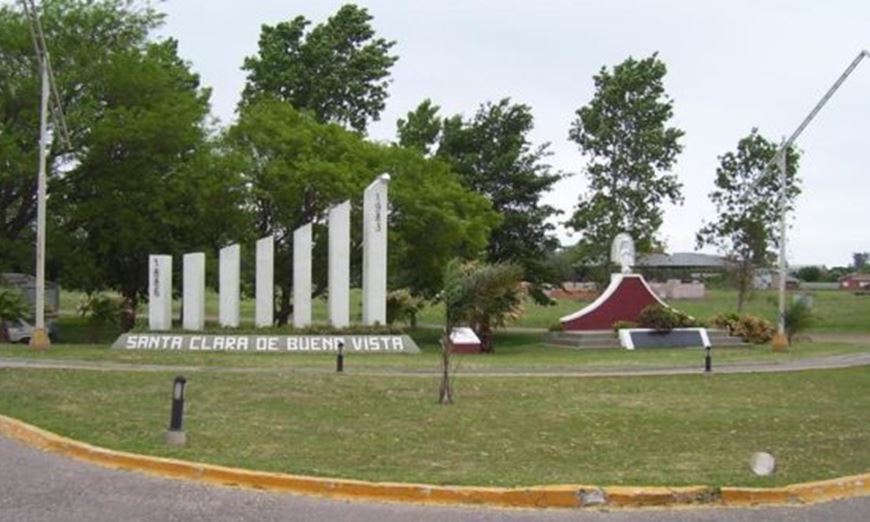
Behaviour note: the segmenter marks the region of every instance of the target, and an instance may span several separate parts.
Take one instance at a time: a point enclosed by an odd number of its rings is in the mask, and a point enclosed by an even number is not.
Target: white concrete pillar
[[[351,205],[349,200],[329,209],[328,220],[328,284],[329,318],[331,326],[341,328],[349,326],[350,263],[350,229]]]
[[[269,327],[273,325],[274,317],[274,236],[268,236],[257,241],[256,248],[256,292],[255,326],[260,327]]]
[[[149,329],[157,331],[164,330],[170,330],[172,326],[172,256],[166,255],[149,255],[148,277],[149,281]]]
[[[205,305],[205,253],[191,253],[183,255],[183,329],[198,331],[204,329]]]
[[[238,327],[240,323],[240,247],[237,243],[221,249],[219,254],[219,324],[223,327]]]
[[[312,263],[312,225],[308,223],[294,231],[293,238],[293,325],[297,328],[304,328],[311,324]]]
[[[388,184],[390,179],[389,174],[382,174],[365,189],[363,211],[363,278],[362,282],[363,296],[363,321],[364,325],[386,324],[387,249]]]

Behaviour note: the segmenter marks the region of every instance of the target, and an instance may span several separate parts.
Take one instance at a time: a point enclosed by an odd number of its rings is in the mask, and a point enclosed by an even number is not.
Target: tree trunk
[[[129,332],[135,326],[137,305],[138,305],[138,300],[134,297],[125,297],[123,300],[119,316],[119,325],[122,332]]]
[[[292,312],[293,308],[291,304],[291,289],[289,286],[281,285],[280,301],[276,316],[276,322],[277,326],[284,326],[288,323],[290,315]]]
[[[492,328],[488,322],[484,322],[478,325],[477,332],[481,342],[481,353],[493,353],[494,351],[492,340]]]
[[[450,348],[449,335],[445,333],[441,340],[442,355],[441,359],[442,367],[442,372],[441,381],[439,389],[439,404],[446,405],[453,403],[453,396],[452,383],[450,377]]]

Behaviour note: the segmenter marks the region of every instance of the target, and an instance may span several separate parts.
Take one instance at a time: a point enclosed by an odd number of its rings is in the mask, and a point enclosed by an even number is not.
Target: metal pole
[[[779,266],[779,311],[778,334],[784,337],[785,333],[786,299],[786,231],[787,225],[786,221],[787,195],[787,149],[784,144],[779,155],[779,164],[781,188],[780,193],[780,243]]]
[[[38,177],[37,198],[36,278],[35,299],[35,327],[31,339],[31,347],[38,349],[46,349],[50,344],[45,327],[45,279],[46,217],[46,165],[47,143],[47,118],[49,97],[48,55],[46,51],[41,57],[40,65],[42,81],[42,93],[41,97]]]

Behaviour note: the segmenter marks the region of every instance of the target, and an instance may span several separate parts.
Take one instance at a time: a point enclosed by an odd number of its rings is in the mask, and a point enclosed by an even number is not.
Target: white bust
[[[611,262],[621,265],[621,273],[631,273],[631,268],[635,263],[635,250],[632,238],[626,233],[620,233],[614,238],[611,249]]]

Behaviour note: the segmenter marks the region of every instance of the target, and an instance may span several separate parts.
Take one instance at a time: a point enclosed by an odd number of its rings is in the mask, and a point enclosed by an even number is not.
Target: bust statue
[[[620,233],[614,238],[611,249],[611,262],[621,265],[621,273],[625,274],[631,272],[631,268],[635,263],[635,250],[632,238],[626,233]]]

